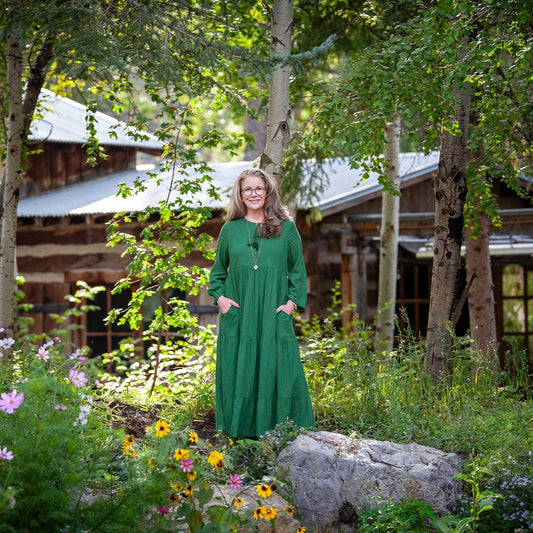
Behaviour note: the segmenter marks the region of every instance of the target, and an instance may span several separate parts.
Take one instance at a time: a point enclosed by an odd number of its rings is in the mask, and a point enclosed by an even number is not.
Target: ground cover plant
[[[195,336],[168,347],[156,371],[154,361],[119,358],[118,372],[108,374],[109,365],[68,342],[68,317],[61,316],[56,331],[30,336],[24,323],[19,323],[19,336],[0,340],[0,526],[2,531],[123,531],[126,526],[133,531],[252,531],[259,521],[274,527],[277,511],[267,502],[274,489],[290,503],[281,513],[295,512],[291,504],[291,488],[278,478],[274,463],[279,452],[302,431],[287,420],[258,440],[233,440],[210,427],[214,401],[214,333],[203,329]],[[392,353],[377,356],[372,349],[372,330],[357,320],[344,331],[336,326],[341,312],[335,292],[328,319],[298,324],[302,334],[302,352],[317,419],[317,429],[338,431],[356,438],[366,437],[399,442],[416,442],[459,454],[463,458],[465,495],[453,517],[436,517],[423,501],[383,502],[382,507],[358,518],[359,531],[432,531],[523,532],[533,529],[533,430],[533,405],[524,357],[518,352],[508,353],[509,366],[496,374],[472,348],[468,338],[455,338],[448,374],[437,384],[423,370],[423,344],[407,329]],[[81,303],[90,298],[89,288],[83,287],[71,298],[73,315],[88,309]],[[247,485],[257,488],[257,500],[253,506],[242,506],[238,492]],[[233,486],[236,495],[224,501],[211,501],[215,485]]]

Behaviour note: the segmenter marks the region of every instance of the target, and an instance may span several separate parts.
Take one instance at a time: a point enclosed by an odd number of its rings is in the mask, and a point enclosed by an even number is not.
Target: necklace
[[[256,270],[259,268],[258,264],[258,260],[260,255],[263,242],[263,237],[260,238],[260,244],[258,248],[257,240],[258,236],[257,235],[257,225],[256,228],[256,234],[253,243],[250,236],[249,225],[247,220],[246,224],[248,235],[249,241],[248,245],[250,248],[251,253],[253,262],[253,269]],[[257,254],[254,254],[254,249]]]

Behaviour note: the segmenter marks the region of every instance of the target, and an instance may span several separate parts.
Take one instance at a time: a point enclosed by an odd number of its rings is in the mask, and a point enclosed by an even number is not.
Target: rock
[[[456,455],[413,443],[403,444],[368,439],[356,440],[340,434],[328,432],[317,432],[298,436],[277,458],[281,474],[292,486],[295,492],[295,506],[302,519],[302,524],[314,532],[339,531],[340,525],[353,523],[361,512],[371,507],[375,508],[385,502],[417,499],[426,502],[433,507],[438,516],[452,512],[461,489],[461,481],[451,478],[461,471],[461,459]],[[343,532],[349,530],[342,525]]]
[[[287,501],[274,491],[269,498],[261,500],[261,504],[277,510],[278,514],[274,521],[276,533],[294,533],[301,525],[294,516],[284,510],[289,505]],[[211,503],[216,503],[231,504],[232,498],[241,497],[244,501],[244,508],[255,510],[258,506],[258,495],[255,486],[247,486],[237,490],[229,486],[213,486],[214,494]],[[267,533],[273,531],[272,525],[270,521],[260,520],[257,523],[256,531]]]

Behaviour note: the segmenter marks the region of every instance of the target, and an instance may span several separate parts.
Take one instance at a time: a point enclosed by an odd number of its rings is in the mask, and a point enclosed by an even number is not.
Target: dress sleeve
[[[221,229],[218,239],[215,259],[214,264],[210,272],[209,285],[207,292],[213,299],[213,304],[215,304],[220,296],[224,294],[225,283],[228,273],[229,261],[228,244],[224,225]]]
[[[303,254],[301,238],[293,222],[288,223],[288,280],[289,284],[288,293],[288,298],[296,304],[299,309],[305,308],[307,301],[307,276]]]

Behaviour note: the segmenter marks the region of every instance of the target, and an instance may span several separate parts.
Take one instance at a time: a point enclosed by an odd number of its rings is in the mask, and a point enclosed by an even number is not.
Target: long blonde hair
[[[265,219],[262,225],[262,236],[265,238],[276,237],[281,234],[281,221],[290,219],[287,208],[282,205],[277,184],[274,178],[263,170],[255,168],[243,170],[234,183],[231,192],[229,205],[226,217],[227,220],[233,220],[244,217],[246,213],[246,206],[242,200],[241,189],[243,180],[248,177],[259,177],[264,181],[266,192],[264,211]]]

